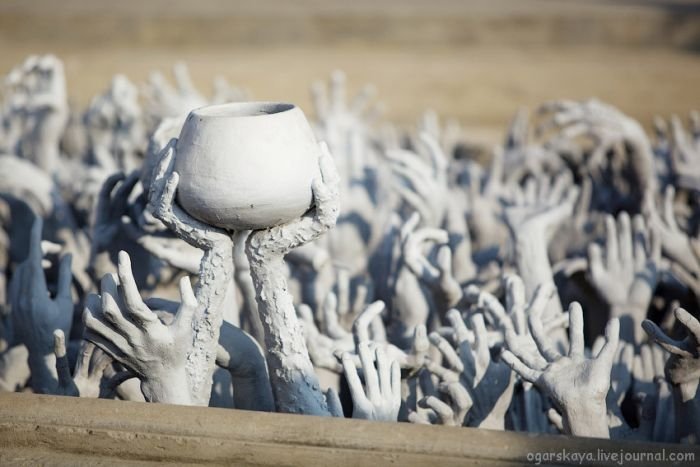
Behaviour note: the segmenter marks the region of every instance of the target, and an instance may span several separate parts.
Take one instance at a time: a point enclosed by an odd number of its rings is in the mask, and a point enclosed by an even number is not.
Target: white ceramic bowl
[[[318,159],[320,150],[304,113],[293,104],[266,102],[247,102],[202,107],[191,112],[184,123],[176,147],[175,169],[180,175],[177,196],[178,202],[190,215],[208,224],[231,230],[262,229],[288,222],[302,216],[312,205],[311,182],[319,176]]]

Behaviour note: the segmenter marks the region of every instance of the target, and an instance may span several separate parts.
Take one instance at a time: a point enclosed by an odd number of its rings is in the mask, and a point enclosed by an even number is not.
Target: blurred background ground
[[[334,69],[346,70],[351,91],[367,81],[375,84],[392,120],[410,124],[426,109],[434,109],[442,116],[458,118],[479,140],[496,140],[518,106],[532,107],[547,99],[599,97],[649,125],[653,114],[669,115],[700,107],[700,2],[687,0],[587,1],[563,0],[351,0],[194,0],[0,0],[0,72],[4,73],[31,53],[55,53],[65,61],[70,94],[77,105],[85,105],[90,97],[106,88],[112,75],[122,72],[138,83],[154,69],[166,71],[179,59],[186,62],[197,85],[208,91],[212,77],[220,73],[234,83],[250,90],[256,99],[294,101],[310,113],[308,88],[312,80],[326,77]]]

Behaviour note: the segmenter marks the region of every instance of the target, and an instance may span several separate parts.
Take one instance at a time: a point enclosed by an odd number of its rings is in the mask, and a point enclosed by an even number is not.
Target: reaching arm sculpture
[[[263,230],[252,232],[247,241],[246,250],[255,287],[259,313],[264,331],[268,365],[277,411],[321,415],[329,415],[327,404],[310,360],[291,297],[287,290],[283,266],[284,256],[294,248],[313,240],[331,228],[335,223],[339,212],[338,199],[338,176],[332,159],[326,146],[322,144],[319,162],[321,178],[313,181],[314,208],[297,221]]]

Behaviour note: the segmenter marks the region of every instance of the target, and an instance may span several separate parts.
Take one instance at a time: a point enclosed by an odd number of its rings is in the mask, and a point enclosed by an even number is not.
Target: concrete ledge
[[[466,428],[434,427],[405,424],[393,424],[208,408],[198,408],[103,400],[7,393],[0,395],[0,465],[15,465],[31,463],[69,465],[123,465],[165,462],[184,464],[209,463],[262,466],[301,465],[305,466],[398,465],[402,467],[425,465],[527,465],[527,454],[535,452],[591,452],[662,453],[692,452],[700,460],[700,449],[695,446],[618,442],[557,436],[541,436]],[[542,463],[545,465],[580,465],[574,461]],[[609,460],[595,465],[620,465]],[[681,462],[677,465],[694,465]]]

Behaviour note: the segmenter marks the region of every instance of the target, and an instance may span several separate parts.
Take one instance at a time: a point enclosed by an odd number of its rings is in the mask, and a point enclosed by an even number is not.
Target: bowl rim
[[[195,116],[205,118],[245,118],[268,117],[287,113],[293,111],[299,107],[294,104],[286,102],[270,101],[243,101],[203,106],[191,111],[190,116]]]

